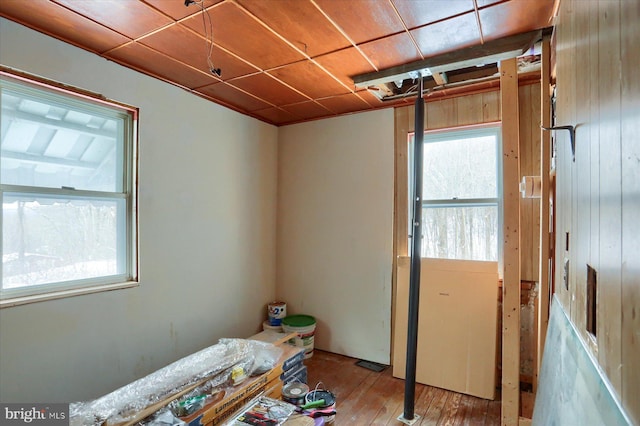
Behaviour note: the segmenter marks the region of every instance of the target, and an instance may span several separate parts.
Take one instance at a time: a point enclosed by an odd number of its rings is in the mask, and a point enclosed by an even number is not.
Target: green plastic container
[[[297,333],[297,337],[290,340],[290,342],[296,346],[305,348],[305,358],[307,359],[312,357],[314,348],[314,344],[316,321],[314,317],[309,315],[291,315],[282,319],[282,327],[285,332],[293,332]]]

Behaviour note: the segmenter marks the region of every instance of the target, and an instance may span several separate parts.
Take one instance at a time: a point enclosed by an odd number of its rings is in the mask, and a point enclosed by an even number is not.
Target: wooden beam
[[[550,200],[549,196],[550,180],[550,132],[541,129],[541,142],[540,146],[541,152],[540,163],[541,185],[540,220],[539,286],[537,320],[537,355],[534,367],[533,387],[535,392],[537,387],[549,318],[550,291],[549,286],[549,265],[551,257],[550,246]],[[541,99],[541,126],[550,127],[551,123],[550,100],[550,42],[549,37],[545,37],[542,42]]]
[[[502,116],[503,194],[503,286],[502,369],[502,402],[501,425],[519,425],[519,400],[520,396],[519,381],[520,359],[520,205],[519,178],[519,128],[517,64],[515,58],[500,62],[501,108]]]
[[[487,63],[492,62],[490,58],[509,52],[514,52],[514,57],[528,50],[542,35],[541,29],[489,41],[480,45],[471,46],[406,64],[396,66],[378,71],[352,76],[354,84],[362,86],[397,80],[399,78],[413,78],[407,74],[429,68],[440,68],[435,71],[439,72],[470,67],[482,62]]]
[[[442,73],[434,73],[432,76],[437,85],[441,86],[446,84],[448,83],[448,79],[446,73],[444,72],[440,72]]]

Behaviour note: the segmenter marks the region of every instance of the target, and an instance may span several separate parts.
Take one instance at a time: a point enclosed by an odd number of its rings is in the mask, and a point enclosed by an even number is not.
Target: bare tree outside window
[[[424,257],[438,258],[494,261],[498,259],[499,200],[498,167],[499,128],[492,127],[471,130],[444,132],[436,134],[425,134],[424,144],[423,191],[422,216],[423,223],[422,252]],[[413,152],[413,136],[411,136],[409,153]],[[408,165],[411,171],[413,161],[411,158]]]

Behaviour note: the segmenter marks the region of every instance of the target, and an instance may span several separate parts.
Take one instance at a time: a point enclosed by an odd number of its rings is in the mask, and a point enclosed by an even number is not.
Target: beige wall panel
[[[2,64],[73,85],[140,108],[139,145],[139,261],[140,283],[138,287],[0,309],[0,393],[2,402],[68,402],[96,398],[215,342],[221,337],[247,337],[257,332],[266,316],[266,304],[276,298],[276,214],[278,129],[195,96],[176,87],[125,68],[80,49],[0,18],[0,48]]]
[[[497,263],[423,258],[421,264],[420,298],[416,375],[417,382],[493,400],[495,392],[496,329],[497,317]],[[398,299],[395,322],[396,345],[393,354],[393,376],[401,378],[405,377],[408,302],[410,265],[410,257],[398,258]]]
[[[277,297],[287,302],[288,312],[314,315],[317,321],[315,341],[316,348],[386,364],[390,362],[393,243],[394,121],[393,109],[384,109],[280,127],[278,147],[278,186]]]

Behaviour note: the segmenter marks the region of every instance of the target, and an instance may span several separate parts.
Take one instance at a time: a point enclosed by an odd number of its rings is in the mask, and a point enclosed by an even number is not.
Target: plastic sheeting
[[[607,380],[588,353],[582,341],[562,308],[558,299],[554,296],[552,304],[539,381],[532,422],[533,425],[630,425],[631,423],[625,415],[615,397]]]
[[[70,408],[70,422],[71,426],[111,424],[124,424],[136,422],[139,413],[151,406],[165,401],[169,403],[177,394],[187,391],[183,398],[189,398],[195,395],[210,392],[217,388],[231,385],[231,369],[240,365],[249,375],[254,371],[264,371],[269,365],[273,366],[282,352],[280,348],[267,343],[241,339],[221,339],[218,343],[186,357],[93,401],[71,403]],[[196,387],[193,391],[188,391],[192,387]]]

